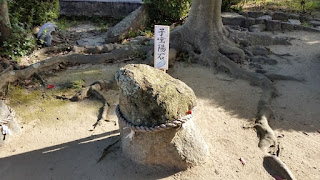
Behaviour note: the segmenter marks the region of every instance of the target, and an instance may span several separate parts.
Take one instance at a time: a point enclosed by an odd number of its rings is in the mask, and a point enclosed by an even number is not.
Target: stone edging
[[[7,106],[9,110],[10,113],[6,119],[0,119],[0,125],[4,125],[11,121],[14,117],[15,119],[15,112],[11,107]]]

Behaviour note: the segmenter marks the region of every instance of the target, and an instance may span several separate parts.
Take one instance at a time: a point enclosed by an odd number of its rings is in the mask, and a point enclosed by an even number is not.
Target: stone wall
[[[123,18],[139,7],[141,6],[142,2],[141,0],[60,0],[60,15],[73,16],[99,16],[108,17],[119,18]]]

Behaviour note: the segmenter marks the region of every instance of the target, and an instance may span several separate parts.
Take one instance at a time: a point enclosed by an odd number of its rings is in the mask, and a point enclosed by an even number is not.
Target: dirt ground
[[[253,123],[257,109],[257,104],[261,90],[256,87],[250,86],[248,82],[232,78],[225,74],[216,72],[206,67],[187,63],[178,63],[167,73],[183,81],[193,89],[197,97],[198,104],[195,119],[196,124],[210,148],[210,156],[205,164],[180,172],[172,172],[164,171],[158,168],[148,168],[134,164],[123,156],[118,146],[114,147],[110,153],[98,164],[97,161],[106,147],[118,139],[119,134],[116,116],[111,111],[109,121],[103,121],[93,130],[93,125],[96,121],[102,102],[90,98],[79,102],[72,102],[54,99],[43,98],[40,94],[53,94],[60,95],[68,93],[62,90],[65,83],[81,80],[88,85],[99,79],[111,79],[115,72],[125,64],[86,65],[73,67],[50,76],[43,76],[49,84],[54,84],[56,88],[36,91],[40,91],[38,98],[32,98],[38,93],[31,93],[32,90],[19,90],[19,94],[11,93],[12,100],[8,103],[16,112],[23,130],[20,134],[15,134],[14,139],[4,147],[0,148],[0,180],[11,180],[27,179],[38,180],[54,179],[58,180],[69,179],[83,180],[118,179],[181,179],[185,180],[230,179],[274,179],[263,167],[263,153],[258,147],[258,138],[253,128],[244,128]],[[279,54],[289,53],[293,55],[277,59],[279,63],[275,66],[264,65],[267,71],[289,75],[299,78],[304,78],[306,82],[282,81],[274,82],[281,95],[273,100],[274,118],[270,120],[270,124],[277,135],[285,135],[279,139],[281,147],[280,158],[285,162],[298,179],[320,179],[320,81],[320,37],[319,33],[302,32],[292,32],[285,34],[295,38],[290,46],[269,46],[272,51]],[[112,105],[117,103],[117,92],[111,90],[107,95]],[[242,165],[238,158],[246,159],[246,164]],[[16,96],[31,96],[22,100]]]

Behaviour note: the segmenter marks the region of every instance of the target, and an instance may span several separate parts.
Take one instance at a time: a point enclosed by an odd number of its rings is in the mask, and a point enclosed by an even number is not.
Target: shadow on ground
[[[0,172],[1,180],[30,179],[35,180],[58,179],[58,180],[69,179],[75,179],[79,180],[100,179],[125,179],[129,177],[132,179],[157,179],[169,176],[175,174],[176,172],[161,171],[158,167],[154,167],[151,169],[147,169],[146,167],[135,165],[130,161],[123,157],[119,146],[115,146],[105,158],[101,162],[97,162],[101,156],[103,151],[106,147],[119,139],[118,130],[92,136],[74,141],[20,154],[3,158],[0,159]]]

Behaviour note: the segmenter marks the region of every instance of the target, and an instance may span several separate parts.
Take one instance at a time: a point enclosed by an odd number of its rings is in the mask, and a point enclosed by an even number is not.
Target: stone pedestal
[[[196,98],[192,89],[182,82],[173,78],[164,72],[147,65],[128,65],[119,70],[116,74],[115,78],[120,88],[120,96],[119,105],[122,117],[127,120],[127,124],[119,120],[121,140],[121,147],[124,154],[134,162],[145,165],[158,165],[170,168],[183,170],[187,168],[204,162],[208,154],[208,147],[194,123],[192,118],[188,120],[181,126],[175,127],[155,132],[142,132],[134,131],[128,127],[128,123],[136,127],[139,126],[152,128],[156,129],[159,125],[169,124],[182,116],[187,116],[196,105]],[[132,138],[129,137],[135,132]]]
[[[0,125],[3,125],[7,126],[11,132],[13,134],[11,135],[7,134],[6,136],[5,134],[5,138],[1,131],[2,131],[2,127],[0,126],[0,147],[4,145],[5,145],[5,143],[10,141],[14,135],[15,134],[21,131],[21,129],[16,121],[13,110],[8,107],[3,101],[0,101]]]

